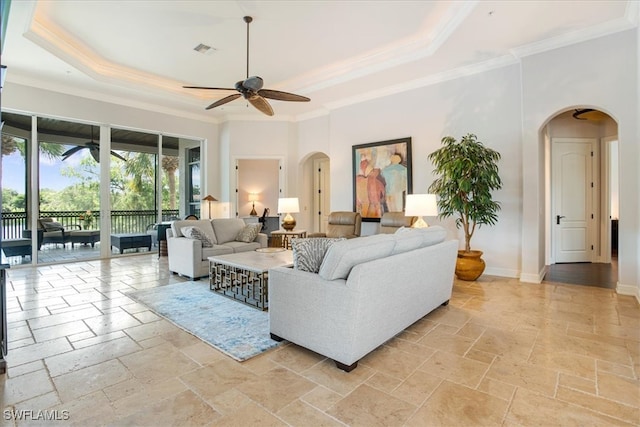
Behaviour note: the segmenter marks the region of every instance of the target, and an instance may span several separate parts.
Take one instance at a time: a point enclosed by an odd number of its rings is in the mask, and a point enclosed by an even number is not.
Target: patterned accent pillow
[[[202,230],[197,227],[193,226],[189,226],[187,227],[182,227],[180,230],[181,232],[186,238],[200,240],[203,248],[210,248],[214,246],[211,241]]]
[[[235,240],[238,241],[248,243],[253,242],[260,231],[262,227],[262,223],[254,223],[250,224],[247,224],[237,235]]]
[[[313,273],[318,273],[325,255],[330,246],[339,241],[346,240],[345,238],[319,238],[313,237],[311,238],[298,238],[290,240],[293,252],[293,257],[294,269],[296,269]]]

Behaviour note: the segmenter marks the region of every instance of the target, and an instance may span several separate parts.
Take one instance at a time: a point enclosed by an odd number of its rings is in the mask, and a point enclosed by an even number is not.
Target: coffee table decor
[[[286,251],[286,249],[281,247],[268,247],[264,248],[260,248],[256,249],[256,252],[265,253],[273,253],[282,252]]]
[[[209,290],[206,282],[200,281],[196,282],[190,281],[131,292],[126,295],[143,304],[175,325],[197,337],[236,360],[243,361],[276,347],[280,344],[270,338],[268,313],[236,302]]]

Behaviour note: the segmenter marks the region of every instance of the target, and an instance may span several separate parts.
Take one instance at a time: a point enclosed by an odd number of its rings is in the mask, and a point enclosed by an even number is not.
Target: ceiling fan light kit
[[[258,76],[249,76],[249,25],[253,19],[250,15],[243,18],[247,25],[247,45],[246,78],[236,83],[234,88],[225,88],[194,86],[183,86],[183,88],[192,89],[217,90],[229,90],[238,92],[216,101],[206,107],[207,110],[215,108],[230,102],[241,97],[245,99],[258,110],[268,116],[273,116],[274,112],[267,99],[297,102],[307,102],[311,100],[308,97],[280,91],[268,89],[262,89],[264,82],[262,78]]]

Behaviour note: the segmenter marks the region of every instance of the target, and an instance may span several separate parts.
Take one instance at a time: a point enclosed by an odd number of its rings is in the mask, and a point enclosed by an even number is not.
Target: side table
[[[166,236],[166,230],[171,227],[171,223],[156,223],[157,233],[157,239],[159,247],[158,256],[168,256],[168,250]]]
[[[271,232],[271,238],[270,247],[282,247],[286,249],[291,249],[291,239],[296,238],[304,238],[308,235],[306,230],[294,230],[290,231],[284,230],[279,230]]]

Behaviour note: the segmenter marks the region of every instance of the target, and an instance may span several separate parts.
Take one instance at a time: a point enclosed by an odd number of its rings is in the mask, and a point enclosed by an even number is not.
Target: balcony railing
[[[120,233],[140,233],[145,232],[150,225],[157,223],[157,211],[153,210],[122,210],[120,211],[111,211],[111,233],[115,234]],[[73,225],[79,225],[84,229],[100,229],[100,211],[92,211],[92,220],[90,224],[80,219],[85,215],[86,211],[47,211],[39,213],[39,218],[52,218],[61,223],[63,227],[67,228]],[[2,240],[19,238],[23,237],[23,231],[30,228],[26,212],[2,212]],[[179,213],[177,209],[175,210],[164,210],[162,214],[162,221],[168,221],[177,218]]]

